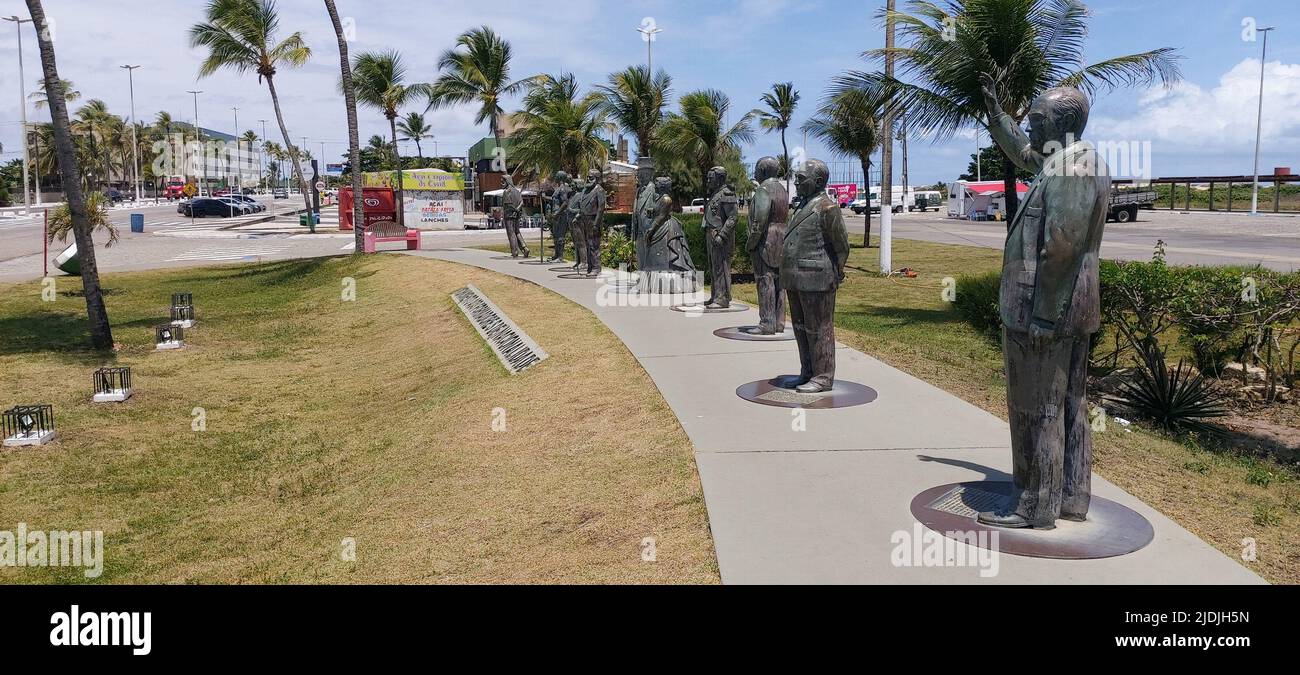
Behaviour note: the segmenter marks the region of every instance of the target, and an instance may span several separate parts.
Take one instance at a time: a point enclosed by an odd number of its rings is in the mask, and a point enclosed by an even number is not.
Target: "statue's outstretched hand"
[[[979,75],[982,91],[987,108],[991,112],[999,107],[996,94],[997,88],[996,80],[988,73],[986,72]]]

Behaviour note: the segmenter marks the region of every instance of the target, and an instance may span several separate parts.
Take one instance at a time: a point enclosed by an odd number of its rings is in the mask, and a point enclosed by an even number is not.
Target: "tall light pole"
[[[238,116],[238,107],[232,107],[234,114],[234,134],[236,141],[236,147],[239,148],[241,144],[239,131]],[[242,173],[240,170],[243,166],[237,166],[236,171],[238,188],[237,192],[242,194]]]
[[[1262,110],[1264,90],[1264,74],[1268,33],[1276,27],[1257,28],[1256,32],[1264,34],[1261,58],[1259,97],[1257,113],[1257,129],[1254,156],[1254,176],[1251,206],[1251,215],[1257,215],[1259,184],[1259,160],[1262,123]],[[1274,190],[1278,189],[1276,182]]]
[[[264,192],[266,189],[266,185],[263,170],[264,163],[268,161],[265,156],[266,144],[266,125],[269,120],[263,119],[258,120],[262,125],[262,150],[259,154],[259,181]]]
[[[132,137],[133,145],[135,198],[138,203],[142,198],[142,194],[140,180],[140,175],[139,148],[137,132],[138,123],[134,106],[133,81],[133,70],[142,67],[138,65],[123,65],[119,67],[128,71],[130,98],[130,103],[132,126]]]
[[[653,43],[656,39],[656,35],[664,31],[656,25],[653,20],[649,21],[643,21],[643,24],[636,29],[642,36],[643,41],[647,42],[647,65],[649,74],[653,79],[652,56],[652,47]]]
[[[880,243],[880,273],[889,277],[893,273],[892,254],[892,182],[894,133],[892,111],[886,110],[882,123],[884,140],[882,151],[880,194],[881,208]],[[887,0],[886,11],[885,45],[886,49],[885,72],[886,78],[892,80],[894,76],[895,66],[895,57],[893,50],[895,43],[894,16],[895,0]],[[863,243],[869,246],[869,239]]]
[[[197,102],[197,96],[204,92],[201,90],[187,90],[187,92],[193,95],[194,104],[195,128],[199,146],[201,174],[199,185],[198,195],[203,197],[203,188],[206,181],[206,153],[203,144],[202,130],[199,122],[199,118]]]
[[[22,36],[21,28],[23,23],[31,23],[32,19],[22,19],[15,15],[3,19],[14,23],[18,36],[18,53],[21,119],[21,135],[23,150],[23,183],[22,187],[24,198],[24,214],[30,213],[31,199],[28,187],[30,158],[27,140],[27,127],[25,83],[25,76],[23,63]]]

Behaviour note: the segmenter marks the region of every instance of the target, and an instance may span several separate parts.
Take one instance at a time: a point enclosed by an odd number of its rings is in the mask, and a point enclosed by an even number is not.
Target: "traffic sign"
[[[325,183],[322,181],[317,183],[316,182],[315,187],[317,191],[324,191],[327,187]]]

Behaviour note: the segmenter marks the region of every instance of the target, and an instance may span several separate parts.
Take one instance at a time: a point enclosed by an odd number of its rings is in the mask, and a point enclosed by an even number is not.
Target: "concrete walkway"
[[[734,393],[740,384],[799,371],[795,342],[745,342],[714,337],[715,328],[758,323],[757,311],[692,316],[660,306],[625,306],[641,296],[619,293],[595,280],[561,279],[545,265],[526,265],[483,250],[447,249],[411,253],[480,267],[537,283],[589,309],[619,337],[647,371],[693,442],[724,583],[1263,583],[1259,577],[1143,503],[1096,475],[1093,493],[1131,507],[1152,521],[1155,541],[1135,554],[1101,560],[1069,561],[998,555],[996,576],[984,577],[976,566],[896,566],[890,554],[916,531],[908,506],[915,495],[935,485],[988,478],[1010,480],[1009,430],[1002,420],[939,389],[843,345],[839,346],[836,377],[873,386],[880,398],[869,404],[845,409],[796,411],[746,402]],[[806,412],[806,430],[794,431],[795,412]]]

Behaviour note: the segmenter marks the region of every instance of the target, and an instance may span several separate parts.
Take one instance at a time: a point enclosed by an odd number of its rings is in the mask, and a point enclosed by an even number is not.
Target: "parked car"
[[[681,209],[683,214],[703,214],[706,201],[702,198],[695,198],[689,206],[685,206]]]
[[[209,216],[228,217],[246,215],[252,212],[251,208],[245,205],[224,199],[205,197],[188,200],[180,203],[177,210],[178,214],[187,217],[204,217]]]
[[[868,209],[868,203],[866,198],[858,198],[851,202],[849,207],[854,214],[861,215]]]
[[[185,183],[183,181],[173,180],[168,183],[165,189],[165,195],[168,200],[183,199]]]
[[[234,194],[230,195],[222,196],[222,198],[232,200],[249,206],[253,208],[254,212],[261,212],[266,210],[265,206],[258,202],[253,198],[247,195],[241,194]]]
[[[275,188],[272,193],[273,199],[287,199],[289,196],[287,189],[283,188]]]
[[[110,205],[116,205],[124,201],[125,197],[123,193],[115,188],[109,188],[103,191],[104,196]]]

